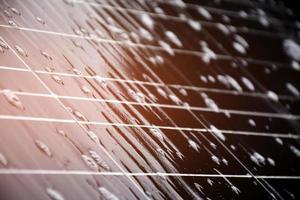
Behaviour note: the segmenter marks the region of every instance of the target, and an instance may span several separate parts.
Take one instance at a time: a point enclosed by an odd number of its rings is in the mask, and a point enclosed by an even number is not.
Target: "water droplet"
[[[299,71],[300,71],[300,66],[298,62],[294,61],[292,61],[291,65],[294,70]]]
[[[81,45],[82,44],[77,41],[73,41],[72,39],[72,43],[73,43],[75,47],[77,47],[81,49],[83,49],[83,46]]]
[[[182,104],[182,102],[177,96],[173,94],[169,94],[169,97],[175,104],[180,105]]]
[[[216,164],[220,165],[220,160],[217,156],[213,155],[211,156],[212,162],[213,160]]]
[[[228,165],[228,161],[224,158],[222,158],[222,162],[226,165]]]
[[[15,14],[21,16],[21,13],[15,8],[11,7],[10,10]]]
[[[202,29],[202,28],[201,24],[197,21],[190,19],[186,22],[188,22],[189,26],[193,28],[193,29],[197,31],[201,31]]]
[[[217,145],[211,142],[210,141],[210,145],[213,149],[217,149]]]
[[[4,43],[4,42],[0,40],[0,52],[3,53],[4,53],[4,51],[9,49],[8,45]]]
[[[211,75],[208,75],[208,80],[213,83],[217,82],[216,81],[215,78]]]
[[[52,188],[46,188],[46,191],[49,197],[53,200],[64,200],[64,198],[62,194],[61,194],[56,190]]]
[[[159,148],[156,149],[158,153],[162,156],[165,156],[165,151],[163,149]]]
[[[100,145],[100,141],[97,135],[92,131],[88,131],[87,134],[92,141],[93,141],[98,145]]]
[[[254,120],[253,119],[249,119],[248,122],[252,127],[256,127],[256,124]]]
[[[18,54],[24,57],[28,57],[28,56],[27,52],[20,47],[21,46],[16,45],[14,46]]]
[[[12,26],[17,27],[17,26],[16,22],[12,20],[8,20],[8,24]]]
[[[163,97],[166,99],[167,99],[167,94],[163,89],[159,88],[157,88],[157,92]]]
[[[44,24],[45,24],[45,22],[42,18],[38,17],[36,17],[36,19],[39,23]]]
[[[164,58],[161,56],[156,55],[155,58],[156,59],[156,63],[162,65],[160,64],[164,64]]]
[[[2,92],[7,101],[12,105],[22,110],[26,109],[25,108],[22,103],[18,96],[16,96],[16,94],[12,91],[8,89],[4,89],[3,91],[2,89]]]
[[[231,186],[231,190],[237,194],[240,194],[241,192],[236,186],[232,185]]]
[[[199,14],[207,20],[212,20],[212,16],[211,15],[205,8],[201,7],[197,7],[197,10]]]
[[[51,78],[57,83],[61,85],[64,85],[64,83],[62,79],[57,75],[52,75]]]
[[[79,70],[75,68],[72,68],[71,70],[74,74],[78,75],[82,75],[82,72]]]
[[[227,140],[226,139],[226,138],[222,132],[217,128],[213,125],[210,125],[210,128],[213,134],[217,136],[217,137],[223,141]]]
[[[198,144],[192,140],[188,140],[189,146],[195,150],[195,151],[199,152],[200,148]]]
[[[101,199],[103,198],[105,200],[119,200],[119,199],[116,195],[112,193],[104,187],[99,187],[98,190],[100,193],[102,197]]]
[[[222,15],[222,21],[226,23],[230,23],[231,21],[230,17],[229,17],[226,15]]]
[[[283,142],[281,138],[275,138],[275,140],[278,144],[283,145]]]
[[[223,34],[227,35],[231,34],[231,32],[229,28],[223,24],[219,23],[217,23],[216,26]]]
[[[242,77],[241,79],[243,83],[250,91],[254,91],[255,89],[255,88],[251,81],[245,77]]]
[[[140,28],[139,31],[140,35],[144,38],[149,41],[153,41],[153,37],[150,32],[143,28]]]
[[[196,183],[194,183],[195,186],[197,190],[201,192],[203,194],[204,194],[202,190],[203,190],[203,188],[200,184]]]
[[[161,141],[165,140],[164,139],[163,135],[159,129],[157,128],[152,128],[151,127],[150,132]]]
[[[128,92],[131,96],[136,101],[140,103],[146,102],[145,101],[145,96],[144,94],[140,92],[136,92],[131,89],[129,89]]]
[[[266,27],[267,27],[271,24],[270,23],[267,19],[266,17],[262,16],[261,15],[258,19],[261,25],[262,25]]]
[[[226,79],[227,79],[229,84],[236,90],[239,92],[242,92],[242,88],[236,80],[232,77],[228,75],[226,75]]]
[[[214,182],[210,179],[208,177],[207,182],[210,186],[213,186]]]
[[[52,60],[52,58],[47,52],[40,50],[41,55],[45,57],[46,59],[51,60]]]
[[[250,154],[250,159],[257,165],[259,166],[264,165],[265,165],[265,158],[260,154],[258,152],[254,152],[251,156]]]
[[[203,54],[201,56],[202,61],[207,64],[209,64],[211,60],[215,60],[217,57],[217,56],[214,52],[213,50],[212,50],[208,47],[206,42],[205,41],[201,41],[200,43],[202,50]]]
[[[219,112],[219,108],[217,104],[216,105],[215,101],[208,97],[209,96],[205,93],[201,93],[201,97],[203,98],[204,102],[208,108],[212,109],[214,112]]]
[[[181,152],[177,151],[176,150],[176,154],[178,157],[179,158],[182,160],[183,160],[184,156]]]
[[[8,165],[8,161],[6,157],[4,156],[5,155],[0,152],[0,162],[3,166],[7,166]]]
[[[248,16],[248,15],[245,11],[241,10],[240,12],[239,10],[239,16],[241,16],[243,18],[247,18]]]
[[[166,52],[172,56],[176,55],[175,54],[174,51],[170,45],[165,42],[161,40],[159,41],[158,42],[158,43]]]
[[[68,135],[65,133],[66,132],[60,129],[56,129],[56,132],[61,135],[65,137]]]
[[[170,31],[166,31],[165,34],[166,37],[174,44],[179,47],[182,47],[182,44],[178,37],[175,35],[176,34]]]
[[[190,110],[191,108],[189,103],[185,102],[184,101],[183,106],[186,110]]]
[[[148,14],[144,13],[141,15],[141,20],[144,25],[151,29],[155,28],[154,27],[154,23],[155,23],[154,21]]]
[[[233,42],[233,44],[232,44],[235,50],[241,54],[244,54],[242,55],[246,54],[246,48],[245,50],[244,46],[237,42]]]
[[[100,84],[101,87],[106,88],[107,88],[107,84],[108,85],[106,81],[101,77],[100,76],[96,76],[95,79],[95,81],[99,84]]]
[[[299,91],[295,86],[290,83],[286,83],[286,88],[295,96],[300,96],[300,92]]]
[[[36,139],[35,142],[34,140],[36,146],[44,153],[48,156],[51,157],[52,157],[52,153],[50,149],[46,144],[41,141]]]
[[[283,48],[287,56],[288,56],[292,59],[295,60],[300,61],[300,45],[298,43],[291,39],[285,39],[282,44],[283,46]]]
[[[296,157],[300,158],[300,150],[295,147],[296,146],[290,145],[289,147],[292,152],[296,155]]]
[[[107,171],[110,171],[110,168],[106,162],[94,151],[90,150],[89,152],[91,156],[98,165],[99,166]]]
[[[75,116],[76,117],[80,120],[83,121],[89,121],[84,117],[86,116],[82,115],[83,114],[78,111],[73,111],[73,113]]]
[[[87,95],[91,95],[92,93],[92,91],[90,90],[91,89],[86,86],[81,86],[81,90]]]
[[[207,83],[208,82],[206,77],[202,75],[200,75],[200,78],[202,82]]]
[[[267,160],[270,165],[275,166],[275,161],[271,158],[268,157]]]
[[[83,160],[87,166],[93,170],[97,171],[98,170],[98,166],[96,162],[95,163],[94,159],[88,156],[83,154],[82,157]]]
[[[3,11],[5,16],[9,18],[12,18],[12,16],[8,10],[5,10]]]
[[[279,99],[278,95],[274,92],[272,91],[268,91],[267,94],[268,97],[272,100],[277,102]]]

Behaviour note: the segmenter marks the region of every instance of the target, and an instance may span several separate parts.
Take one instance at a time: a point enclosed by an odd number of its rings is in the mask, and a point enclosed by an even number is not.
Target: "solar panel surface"
[[[185,0],[86,0],[0,0],[0,125],[1,129],[0,146],[0,199],[48,199],[57,200],[80,199],[272,199],[299,199],[300,193],[300,124],[300,80],[299,11],[289,1]]]

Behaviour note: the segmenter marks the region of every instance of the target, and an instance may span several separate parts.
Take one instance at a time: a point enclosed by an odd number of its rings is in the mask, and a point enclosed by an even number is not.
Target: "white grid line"
[[[106,43],[109,43],[123,46],[140,48],[149,49],[157,51],[166,51],[163,47],[151,45],[136,43],[131,42],[127,41],[117,41],[112,39],[102,38],[95,38],[87,36],[82,36],[69,33],[62,33],[53,31],[37,29],[32,28],[20,27],[12,26],[10,25],[0,24],[0,27],[5,28],[15,29],[25,31],[31,32],[48,34],[53,35],[67,37],[82,39]],[[284,67],[290,67],[290,63],[275,62],[273,61],[256,59],[247,57],[230,56],[228,55],[216,54],[216,59],[227,60],[231,60],[235,59],[244,60],[248,62],[253,63],[271,65],[275,65],[279,67],[281,66]],[[189,55],[199,56],[203,56],[205,54],[201,52],[194,50],[180,49],[176,48],[172,48],[172,49],[175,53]]]
[[[266,117],[277,118],[293,120],[298,120],[300,119],[300,115],[291,114],[287,113],[280,113],[262,112],[239,110],[227,109],[219,108],[217,112],[213,109],[206,107],[192,106],[176,105],[166,104],[152,103],[140,102],[126,101],[111,99],[103,99],[86,97],[70,96],[62,95],[58,95],[54,93],[50,94],[44,94],[27,92],[13,91],[16,94],[24,96],[31,96],[42,97],[60,99],[64,99],[77,100],[95,102],[101,102],[108,103],[121,104],[137,106],[148,106],[157,108],[178,109],[183,110],[200,111],[204,112],[221,113],[225,114],[227,113],[239,115],[253,116],[260,117]],[[1,91],[0,91],[1,94],[3,92]]]
[[[149,173],[137,172],[139,173],[124,172],[126,173],[120,172],[98,172],[94,171],[74,170],[68,170],[34,169],[16,169],[13,168],[9,169],[0,169],[0,175],[28,175],[26,174],[33,175],[85,175],[108,176],[148,176],[171,177],[192,177],[215,178],[224,178],[222,177],[231,178],[254,178],[254,177],[258,179],[296,179],[296,180],[300,179],[300,176],[290,176],[258,175],[252,176],[248,174],[243,175],[227,174],[200,174],[178,173],[168,173],[160,172],[154,173],[156,172]]]
[[[211,88],[196,86],[188,85],[172,84],[164,83],[152,82],[136,80],[124,79],[116,78],[104,77],[97,75],[93,76],[87,75],[79,75],[70,73],[60,72],[50,72],[42,70],[32,70],[36,73],[39,74],[56,75],[68,77],[82,78],[99,80],[115,82],[128,83],[152,86],[164,87],[168,87],[178,89],[183,89],[196,91],[200,91],[216,93],[226,94],[238,96],[247,96],[252,97],[265,98],[270,99],[268,95],[264,93],[258,92],[246,92],[244,91],[240,92],[233,90],[225,89]],[[1,66],[0,64],[0,69],[5,70],[9,70],[26,72],[30,72],[28,69],[15,67]],[[278,95],[279,99],[285,100],[300,101],[300,97],[285,95]]]
[[[4,115],[0,115],[0,120],[8,120],[25,121],[46,122],[62,123],[66,123],[70,124],[77,123],[85,125],[93,125],[112,126],[121,127],[142,128],[148,128],[146,129],[156,128],[170,130],[187,131],[204,132],[212,132],[215,130],[211,129],[201,128],[179,127],[166,126],[150,125],[127,124],[121,123],[100,122],[98,121],[77,121],[70,119],[49,118],[45,117],[40,117],[22,116]],[[226,130],[220,130],[222,133],[232,135],[258,136],[265,137],[276,137],[292,139],[299,139],[300,135],[287,133],[272,133],[258,132],[248,131]]]

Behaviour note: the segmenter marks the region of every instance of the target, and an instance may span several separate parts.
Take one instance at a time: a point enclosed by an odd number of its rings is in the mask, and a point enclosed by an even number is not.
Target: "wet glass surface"
[[[300,75],[299,13],[283,1],[222,0],[218,1],[168,0],[143,1],[133,0],[91,0],[87,1],[73,0],[0,0],[0,125],[1,129],[0,148],[0,199],[47,199],[56,200],[79,199],[248,199],[299,199],[300,175]]]

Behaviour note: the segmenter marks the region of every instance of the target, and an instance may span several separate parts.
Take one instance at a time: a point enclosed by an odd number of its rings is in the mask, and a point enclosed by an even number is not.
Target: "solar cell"
[[[299,44],[299,13],[290,1],[242,0],[199,0],[154,0],[112,0],[40,0],[0,0],[0,125],[1,129],[0,150],[0,199],[51,199],[56,200],[79,199],[280,199],[298,199],[300,183],[299,168],[300,147],[299,142],[300,99],[299,74],[300,49]]]

